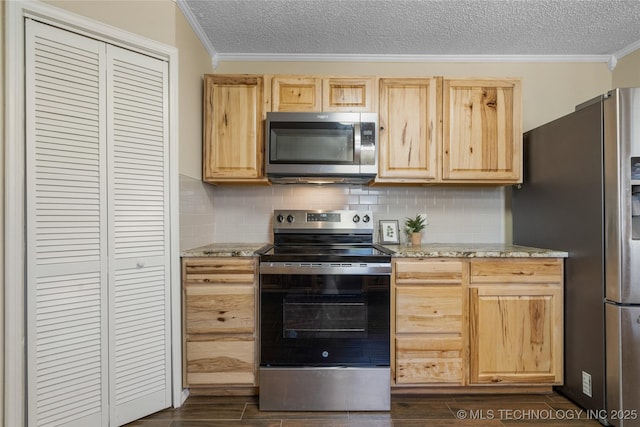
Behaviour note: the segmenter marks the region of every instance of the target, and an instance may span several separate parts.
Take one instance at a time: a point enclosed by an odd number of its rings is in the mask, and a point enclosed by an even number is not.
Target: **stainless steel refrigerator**
[[[574,112],[525,133],[524,138],[524,183],[512,190],[513,243],[568,251],[569,256],[565,261],[565,288],[564,301],[565,339],[564,385],[557,390],[587,410],[590,417],[621,427],[640,427],[640,87],[614,90],[577,106]]]

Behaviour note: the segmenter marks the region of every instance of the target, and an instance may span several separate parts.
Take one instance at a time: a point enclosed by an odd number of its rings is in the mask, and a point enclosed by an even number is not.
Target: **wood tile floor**
[[[181,408],[162,411],[127,425],[127,427],[393,427],[493,426],[544,427],[601,426],[596,420],[589,418],[587,413],[559,394],[554,393],[539,395],[436,395],[422,396],[393,394],[391,400],[391,410],[387,412],[270,412],[258,410],[258,397],[220,397],[198,396],[189,397]]]

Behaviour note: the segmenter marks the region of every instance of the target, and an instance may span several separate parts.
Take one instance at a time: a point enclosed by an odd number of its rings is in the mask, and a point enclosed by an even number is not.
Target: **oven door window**
[[[261,276],[261,366],[389,366],[390,323],[389,296],[390,280],[388,275],[304,275],[270,274]]]
[[[270,126],[270,163],[296,163],[347,164],[353,164],[355,156],[354,151],[354,132],[355,126],[351,124],[334,123],[296,122],[272,122]]]
[[[351,295],[313,295],[309,296],[291,295],[285,297],[283,301],[283,337],[292,339],[301,338],[361,338],[366,337],[367,327],[367,302],[364,297]]]

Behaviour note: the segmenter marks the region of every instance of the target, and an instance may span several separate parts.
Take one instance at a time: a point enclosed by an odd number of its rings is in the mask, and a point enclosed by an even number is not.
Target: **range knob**
[[[356,214],[357,215],[354,215],[353,219],[352,219],[354,223],[358,223],[360,220],[360,216]]]
[[[292,223],[294,222],[294,216],[290,214],[289,214],[286,219],[287,219],[287,222]]]
[[[365,214],[363,218],[363,222],[366,223],[368,223],[370,220],[371,219],[370,216]]]
[[[284,216],[282,214],[278,214],[280,215],[277,215],[276,220],[278,223],[282,223],[284,220]]]

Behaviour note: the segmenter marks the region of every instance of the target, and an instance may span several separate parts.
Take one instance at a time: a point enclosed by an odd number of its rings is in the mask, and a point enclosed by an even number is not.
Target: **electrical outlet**
[[[590,397],[592,397],[592,378],[590,374],[586,372],[582,371],[582,390],[584,394]]]

